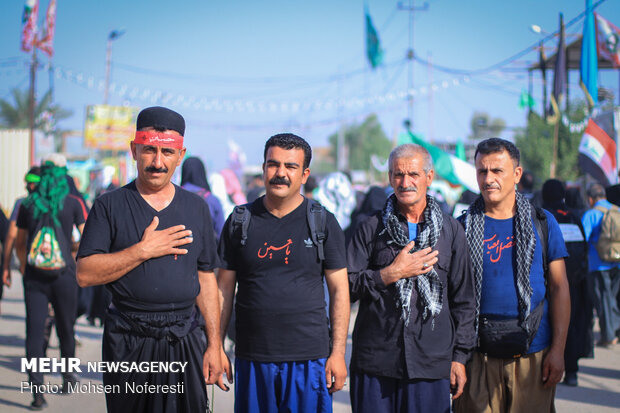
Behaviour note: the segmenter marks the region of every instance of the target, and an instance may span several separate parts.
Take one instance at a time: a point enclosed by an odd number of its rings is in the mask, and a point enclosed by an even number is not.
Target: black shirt
[[[202,198],[175,185],[175,194],[170,204],[161,211],[156,211],[141,197],[134,181],[121,188],[104,194],[96,199],[88,217],[78,253],[78,258],[103,253],[112,253],[123,250],[139,242],[142,238],[144,231],[151,223],[155,215],[160,219],[157,231],[181,224],[192,231],[193,242],[180,247],[189,251],[184,255],[167,255],[147,260],[117,280],[106,285],[112,293],[113,301],[118,307],[144,311],[167,311],[191,306],[200,290],[197,270],[211,271],[219,265],[209,209]]]
[[[64,200],[63,208],[58,213],[57,217],[60,222],[60,227],[61,231],[55,231],[56,237],[64,237],[63,241],[59,240],[62,256],[66,264],[63,274],[67,273],[75,276],[75,262],[71,255],[72,236],[73,226],[78,226],[84,223],[85,217],[82,205],[76,197],[67,194]],[[33,239],[36,235],[38,227],[39,219],[34,219],[32,205],[26,208],[22,201],[17,218],[17,227],[28,231],[27,243],[27,248],[30,248]],[[34,276],[31,272],[29,264],[26,268],[25,276]]]
[[[282,218],[277,218],[265,209],[262,196],[250,205],[251,217],[246,245],[241,247],[238,239],[231,239],[229,232],[231,218],[229,217],[222,232],[219,249],[224,268],[236,271],[238,290],[236,298],[236,355],[244,359],[262,362],[276,362],[312,360],[329,356],[329,335],[322,276],[323,272],[306,218],[307,199],[296,209]],[[343,233],[334,216],[327,211],[324,269],[340,269],[346,267],[346,262]]]
[[[391,264],[401,248],[391,242],[383,224],[380,211],[361,224],[347,249],[349,278],[352,302],[361,300],[353,334],[353,349],[351,363],[351,371],[379,376],[403,379],[434,379],[449,378],[452,360],[465,364],[475,344],[474,324],[475,312],[475,301],[473,291],[473,279],[468,248],[463,227],[449,215],[443,214],[443,226],[434,249],[439,251],[438,262],[434,267],[443,285],[443,308],[434,320],[430,316],[423,322],[423,307],[414,287],[411,299],[412,306],[408,326],[401,318],[401,311],[397,304],[398,291],[395,283],[385,286],[379,271]],[[404,231],[408,233],[406,219],[399,213],[399,219]]]

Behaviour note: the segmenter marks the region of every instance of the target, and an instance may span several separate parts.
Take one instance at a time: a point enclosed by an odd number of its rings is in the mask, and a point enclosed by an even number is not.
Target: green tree
[[[370,159],[373,154],[382,159],[387,159],[392,148],[392,144],[384,132],[376,114],[371,114],[360,124],[354,124],[345,128],[344,133],[344,140],[347,152],[348,166],[348,170],[355,170],[374,171]],[[334,162],[334,168],[338,155],[337,150],[338,134],[337,132],[329,136],[330,147],[331,145],[330,153]]]
[[[529,116],[526,130],[515,135],[515,142],[521,153],[521,159],[524,169],[532,172],[536,178],[537,187],[550,177],[550,165],[552,161],[554,125],[550,125],[538,114],[532,111]],[[558,147],[556,173],[557,178],[566,181],[575,180],[580,174],[577,162],[580,142],[584,131],[572,133],[564,123],[560,120],[558,138]],[[576,123],[583,121],[586,102],[580,100],[571,103],[569,110],[566,114],[570,121]]]
[[[0,99],[0,127],[4,128],[19,129],[25,129],[30,127],[30,96],[28,90],[22,90],[15,88],[11,91],[13,102],[4,99]],[[48,90],[39,101],[35,104],[35,129],[54,135],[57,143],[62,132],[58,127],[58,122],[71,116],[73,111],[62,108],[60,105],[52,103],[52,91]]]
[[[488,113],[475,111],[470,122],[471,131],[470,140],[481,140],[493,137],[498,137],[505,128],[506,124],[504,120],[500,118],[491,118]]]

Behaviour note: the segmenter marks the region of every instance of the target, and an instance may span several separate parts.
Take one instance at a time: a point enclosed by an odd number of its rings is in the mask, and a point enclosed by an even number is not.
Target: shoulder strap
[[[231,240],[239,227],[241,231],[241,238],[240,240],[241,246],[245,246],[247,241],[247,233],[251,217],[251,214],[249,209],[248,204],[243,205],[235,206],[233,210],[231,220],[231,224],[229,228],[229,234]]]
[[[596,206],[592,209],[594,209],[598,211],[603,213],[604,215],[608,210],[609,212],[609,209],[599,205],[600,206]],[[613,205],[612,208],[613,210]]]
[[[539,207],[532,207],[532,215],[538,236],[541,241],[542,254],[544,275],[546,284],[548,272],[548,263],[547,259],[548,251],[548,226],[547,217],[543,209]]]
[[[319,259],[321,262],[325,260],[324,247],[324,242],[326,238],[325,229],[326,231],[326,221],[327,217],[326,210],[320,203],[312,199],[308,199],[307,208],[307,222],[311,232],[312,240],[317,247],[318,255]]]

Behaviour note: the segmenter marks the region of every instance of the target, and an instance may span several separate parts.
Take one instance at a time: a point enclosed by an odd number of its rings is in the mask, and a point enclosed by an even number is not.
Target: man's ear
[[[186,153],[186,149],[184,146],[181,150],[180,148],[180,155],[179,159],[177,163],[177,167],[180,166],[183,160]]]
[[[131,141],[130,144],[130,148],[132,155],[133,159],[137,161],[137,146],[134,141]]]
[[[311,169],[307,168],[303,171],[302,180],[302,184],[306,184],[307,180],[310,175],[310,170]]]
[[[515,184],[517,184],[519,183],[523,173],[523,168],[520,166],[516,166],[515,169],[514,173],[515,175]]]

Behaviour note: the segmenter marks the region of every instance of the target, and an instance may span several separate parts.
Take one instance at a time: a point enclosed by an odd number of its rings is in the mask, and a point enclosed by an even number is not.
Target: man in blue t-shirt
[[[606,199],[605,190],[602,185],[594,183],[589,186],[587,192],[589,203],[592,209],[585,212],[582,218],[584,232],[589,245],[589,266],[590,278],[593,287],[594,303],[598,316],[601,335],[598,345],[604,347],[611,347],[619,341],[616,333],[620,327],[620,312],[616,298],[620,289],[620,263],[603,261],[597,250],[597,244],[601,234],[601,226],[605,211],[615,206]]]
[[[545,211],[546,220],[538,218],[530,203],[515,188],[522,175],[519,151],[513,143],[498,138],[491,138],[479,143],[474,157],[481,196],[470,206],[463,220],[471,253],[477,303],[477,314],[481,319],[514,319],[534,335],[528,349],[521,353],[503,357],[490,356],[494,349],[477,349],[467,367],[467,382],[463,396],[454,402],[455,412],[523,411],[553,412],[555,386],[562,378],[564,367],[564,351],[570,315],[569,287],[563,258],[568,256],[559,226],[553,215]],[[533,216],[542,224],[547,224],[546,260],[548,264],[548,275],[544,274],[542,243]],[[537,328],[530,322],[541,309],[542,305],[542,318]],[[477,324],[479,338],[481,321]]]

